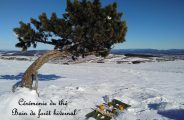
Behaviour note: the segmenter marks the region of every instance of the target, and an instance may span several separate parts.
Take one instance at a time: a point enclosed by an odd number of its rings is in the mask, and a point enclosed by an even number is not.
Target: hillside
[[[27,61],[5,60],[0,60],[0,105],[0,115],[2,120],[48,120],[52,119],[57,120],[85,120],[84,116],[94,108],[103,102],[103,96],[108,95],[111,99],[116,98],[133,106],[120,115],[116,120],[134,120],[138,119],[145,120],[155,119],[162,120],[167,120],[171,119],[180,120],[184,118],[184,89],[183,87],[184,83],[183,79],[184,77],[184,61],[153,62],[138,64],[122,64],[106,63],[102,64],[92,63],[87,63],[67,65],[51,64],[45,64],[39,71],[39,98],[36,93],[36,92],[25,89],[20,89],[13,93],[11,91],[12,85],[21,79],[22,74],[32,62]],[[52,116],[43,115],[38,118],[38,115],[33,116],[25,115],[12,115],[12,108],[17,108],[20,112],[33,110],[37,113],[40,108],[42,111],[53,110],[72,111],[76,108],[77,114],[73,116],[50,115]],[[50,100],[56,102],[63,99],[68,102],[68,106],[22,106],[18,105],[18,100],[22,98],[27,101],[36,102],[45,102],[49,104]]]

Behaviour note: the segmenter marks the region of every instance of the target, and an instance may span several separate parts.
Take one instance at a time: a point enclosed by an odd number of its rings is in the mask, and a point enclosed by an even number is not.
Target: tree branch
[[[56,44],[50,41],[44,41],[38,40],[34,40],[34,41],[46,44],[55,45],[56,45]]]

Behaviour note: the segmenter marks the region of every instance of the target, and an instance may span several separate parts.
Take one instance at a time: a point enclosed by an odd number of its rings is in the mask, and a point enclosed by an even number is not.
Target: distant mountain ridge
[[[110,52],[113,54],[117,54],[121,55],[122,54],[136,54],[151,55],[157,56],[170,55],[184,55],[184,49],[172,49],[164,50],[150,49],[114,49]]]
[[[0,50],[1,57],[2,56],[31,56],[40,55],[48,51],[50,50],[31,50],[23,52],[23,51],[9,50]]]
[[[120,55],[129,54],[134,54],[149,55],[157,56],[172,55],[184,55],[184,49],[171,49],[165,50],[149,49],[112,49],[111,52],[111,54],[116,54]],[[3,56],[31,56],[40,55],[50,50],[30,50],[25,52],[13,50],[0,50],[0,55]]]

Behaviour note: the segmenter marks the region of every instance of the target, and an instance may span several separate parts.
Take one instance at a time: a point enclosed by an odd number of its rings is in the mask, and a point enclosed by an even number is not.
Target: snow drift
[[[86,114],[90,112],[95,106],[104,102],[102,97],[107,94],[111,99],[116,98],[132,106],[117,118],[119,120],[134,120],[139,119],[143,120],[154,119],[164,120],[173,119],[180,120],[184,119],[184,80],[183,82],[184,74],[184,61],[159,62],[135,64],[117,64],[109,63],[103,64],[91,63],[67,65],[49,64],[45,64],[39,71],[41,80],[39,82],[39,98],[36,92],[25,88],[18,89],[15,93],[10,92],[12,85],[21,80],[21,75],[31,63],[27,61],[5,60],[0,60],[0,118],[3,120],[48,120],[52,119],[57,120],[84,120]],[[52,114],[55,109],[59,112],[61,111],[66,113],[75,111],[76,115],[54,115]],[[27,104],[31,101],[33,103],[46,103],[46,105],[19,105],[20,99],[26,101]],[[13,115],[16,109],[23,113],[28,113],[28,115]],[[67,105],[57,105],[61,99],[63,104],[67,102]],[[39,110],[45,114],[38,116]],[[30,115],[31,110],[37,115]],[[48,113],[50,109],[52,115],[46,115]],[[50,105],[51,102],[56,103],[56,105]]]

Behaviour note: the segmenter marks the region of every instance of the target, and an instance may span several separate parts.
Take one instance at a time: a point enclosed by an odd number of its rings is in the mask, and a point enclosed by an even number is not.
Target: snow
[[[113,19],[109,16],[107,16],[107,19],[109,20]]]
[[[111,99],[116,98],[132,106],[120,115],[116,120],[134,120],[138,119],[145,120],[155,119],[160,120],[166,120],[173,119],[180,120],[184,119],[184,61],[180,60],[176,61],[158,62],[153,62],[137,64],[116,64],[112,62],[106,63],[86,63],[66,65],[52,64],[49,63],[44,65],[39,71],[40,76],[39,87],[39,98],[35,91],[24,88],[20,88],[14,93],[11,92],[12,85],[21,80],[21,76],[22,74],[32,62],[28,61],[4,60],[0,60],[0,118],[3,120],[51,120],[49,119],[58,120],[84,120],[87,113],[91,112],[96,105],[103,103],[103,96],[108,95]],[[73,112],[76,108],[76,115],[71,116],[65,115],[43,115],[38,118],[38,115],[33,116],[29,115],[12,115],[12,110],[15,108],[21,112],[30,113],[30,109],[37,114],[40,108],[43,112],[50,111],[54,111],[54,109],[61,110],[67,112]],[[22,98],[27,102],[41,103],[45,102],[48,105],[19,105],[18,102]],[[67,103],[67,105],[49,105],[51,101],[57,103],[60,99]]]

